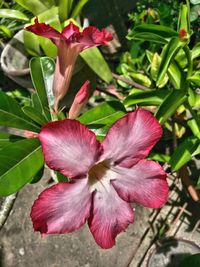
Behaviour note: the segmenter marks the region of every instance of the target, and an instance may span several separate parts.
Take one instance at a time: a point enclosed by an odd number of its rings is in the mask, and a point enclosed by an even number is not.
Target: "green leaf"
[[[89,129],[95,133],[96,137],[96,138],[98,141],[102,141],[105,137],[108,131],[112,124],[104,125],[103,126],[98,124],[97,125],[93,124],[92,124],[88,126]]]
[[[36,173],[30,183],[31,184],[38,183],[36,182],[40,181],[44,173],[44,164],[41,169]]]
[[[151,71],[150,71],[152,79],[155,81],[157,80],[158,73],[160,64],[161,62],[161,57],[157,54],[159,53],[155,53],[153,56],[151,64]],[[159,84],[159,88],[161,88],[165,86],[168,81],[168,77],[166,73],[162,83]]]
[[[176,110],[187,98],[184,91],[180,90],[174,90],[167,96],[163,102],[159,107],[155,115],[155,116],[159,121],[162,124],[164,124],[170,116],[174,114]]]
[[[31,75],[33,83],[38,95],[38,97],[40,101],[43,112],[43,114],[48,121],[51,120],[51,116],[50,109],[53,105],[54,99],[52,89],[53,77],[55,69],[55,65],[54,61],[50,58],[46,57],[41,57],[39,58],[32,58],[30,62]]]
[[[182,80],[183,71],[176,62],[177,61],[173,61],[169,66],[167,73],[170,81],[174,88],[177,89],[182,89],[180,88],[181,86],[181,78]]]
[[[15,20],[29,21],[29,19],[25,14],[18,10],[10,9],[0,9],[0,18],[17,19]]]
[[[26,50],[29,55],[34,56],[40,56],[41,52],[40,47],[38,36],[32,33],[25,30],[23,32],[24,41],[24,45]]]
[[[137,89],[133,89],[131,94],[124,100],[124,104],[127,108],[128,107],[138,104],[143,105],[160,105],[169,93],[169,91],[165,90],[153,90],[145,91]]]
[[[176,55],[179,49],[185,45],[184,43],[179,40],[179,38],[172,38],[169,42],[164,48],[161,55],[161,61],[160,65],[159,70],[157,81],[157,86],[162,83],[165,76],[168,70],[169,66]]]
[[[200,5],[196,5],[192,7],[190,11],[190,22],[192,22],[198,19],[200,7]]]
[[[189,95],[188,100],[190,105],[193,107],[195,107],[199,108],[200,106],[200,94],[199,94],[194,90],[190,88],[189,89],[188,91]]]
[[[200,57],[200,42],[198,42],[193,48],[191,51],[192,60],[193,60],[198,57]]]
[[[185,29],[188,34],[190,30],[189,14],[187,5],[181,3],[180,8],[179,17],[178,26],[178,30],[183,29]]]
[[[38,132],[40,131],[40,127],[29,119],[22,111],[18,103],[11,97],[0,91],[0,125],[6,126],[9,127],[22,129]]]
[[[188,256],[181,261],[180,265],[177,266],[180,267],[199,267],[200,265],[200,253],[196,254],[195,254]]]
[[[71,14],[71,18],[72,18],[76,19],[77,17],[80,13],[85,4],[89,1],[87,0],[79,0],[75,7],[74,8]]]
[[[34,138],[32,139],[27,139],[17,142],[5,147],[4,149],[0,150],[0,196],[7,196],[17,191],[21,188],[27,183],[31,181],[35,174],[40,170],[44,163],[43,156],[40,145],[39,140]]]
[[[147,87],[150,87],[151,85],[151,80],[148,78],[149,77],[140,73],[129,72],[129,74],[134,80],[134,81],[138,82],[138,83],[143,85]]]
[[[177,171],[178,170],[189,161],[191,160],[193,152],[196,150],[199,144],[199,139],[193,136],[186,138],[176,149],[170,159],[169,164],[170,164],[173,171]]]
[[[0,132],[0,149],[4,148],[4,147],[22,139],[24,139],[23,137],[11,134],[10,133]]]
[[[126,38],[130,39],[128,40],[138,40],[154,42],[163,44],[167,44],[168,43],[166,39],[162,37],[157,34],[146,32],[136,33],[138,32],[134,33],[134,32]]]
[[[195,119],[191,119],[187,121],[187,123],[194,135],[195,136],[199,138],[200,140],[200,130],[198,125]]]
[[[11,38],[13,36],[13,32],[6,26],[4,25],[0,25],[0,36],[7,37],[7,38]]]
[[[168,155],[155,153],[151,152],[148,157],[148,159],[154,160],[155,161],[162,162],[164,163],[169,162],[170,158],[170,156]]]
[[[33,107],[38,111],[36,112],[42,113],[42,108],[40,100],[37,93],[35,91],[33,94],[32,92],[31,98]]]
[[[45,117],[44,115],[43,115],[34,108],[29,106],[24,106],[26,107],[22,107],[24,108],[22,109],[24,113],[34,121],[40,125],[43,125],[47,123],[48,122]]]
[[[86,50],[81,53],[80,55],[90,68],[103,80],[108,83],[110,83],[112,80],[112,74],[110,69],[104,58],[98,48],[94,47]]]
[[[191,4],[195,5],[200,4],[200,0],[190,0]]]
[[[27,10],[28,10],[34,14],[35,15],[37,15],[44,11],[48,9],[48,6],[45,6],[45,4],[41,2],[43,1],[37,0],[15,0],[15,2],[16,2],[20,5]],[[47,2],[46,0],[45,2]]]
[[[135,33],[147,33],[147,32],[151,34],[155,34],[156,35],[161,37],[159,38],[167,38],[178,37],[178,33],[169,27],[164,26],[160,25],[150,24],[142,24],[140,25],[135,27],[133,31],[129,33],[128,38],[130,39],[131,36]]]
[[[105,103],[103,103],[101,104],[96,107],[93,108],[88,111],[81,116],[78,119],[81,123],[89,125],[92,124],[99,125],[97,124],[104,125],[111,124],[115,122],[116,120],[120,118],[127,113],[122,103],[118,101],[109,101]]]
[[[200,71],[196,71],[194,74],[187,79],[188,80],[192,82],[198,86],[200,86]]]
[[[63,22],[69,18],[69,14],[73,3],[73,0],[56,0],[57,4],[59,8],[59,15],[61,22]]]

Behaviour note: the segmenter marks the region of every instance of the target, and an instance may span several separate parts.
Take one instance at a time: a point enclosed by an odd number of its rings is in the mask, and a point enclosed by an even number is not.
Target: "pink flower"
[[[69,111],[69,119],[76,119],[83,109],[87,103],[89,96],[89,89],[90,81],[87,80],[82,86],[76,95],[71,107]]]
[[[55,112],[58,112],[58,107],[60,99],[67,93],[73,70],[78,54],[82,51],[88,48],[100,45],[107,45],[112,39],[112,35],[105,28],[101,31],[94,27],[90,26],[84,29],[83,32],[80,32],[79,28],[71,22],[68,26],[65,27],[61,33],[56,30],[49,25],[43,23],[39,23],[37,17],[35,20],[35,24],[29,26],[25,29],[36,34],[47,38],[51,40],[58,48],[58,53],[55,73],[53,85],[53,89],[55,100],[54,108]]]
[[[168,185],[166,181],[166,174],[160,165],[156,162],[144,159],[149,153],[152,148],[162,135],[162,131],[161,127],[155,118],[149,112],[142,109],[139,109],[134,112],[129,113],[114,123],[107,135],[102,143],[97,141],[94,133],[90,131],[87,127],[74,120],[67,119],[62,121],[51,122],[44,126],[39,136],[41,142],[46,164],[52,169],[58,171],[71,178],[71,183],[58,183],[43,191],[35,202],[31,213],[34,229],[44,234],[69,233],[78,229],[88,220],[89,227],[92,234],[98,245],[104,248],[111,248],[115,243],[115,238],[118,234],[126,229],[128,225],[134,221],[134,213],[129,202],[136,202],[146,207],[155,208],[159,208],[167,201],[168,191]]]

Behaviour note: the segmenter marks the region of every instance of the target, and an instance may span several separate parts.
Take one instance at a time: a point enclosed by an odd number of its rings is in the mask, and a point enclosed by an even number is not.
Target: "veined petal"
[[[113,39],[112,34],[105,29],[102,29],[102,31],[93,26],[88,26],[90,27],[85,28],[82,33],[80,33],[79,37],[77,37],[79,44],[80,42],[83,46],[83,50],[84,49],[95,46],[102,45],[107,45],[109,41],[110,41]]]
[[[25,28],[27,30],[35,34],[49,39],[57,45],[59,44],[59,40],[63,38],[60,32],[59,32],[53,28],[51,26],[44,23],[40,23],[38,22],[38,18],[35,19],[35,24],[29,26]]]
[[[162,129],[160,125],[150,112],[143,109],[138,109],[134,112],[131,112],[115,122],[108,132],[108,133],[102,144],[104,152],[101,158],[103,160],[107,159],[108,160],[115,164],[119,164],[124,167],[130,167],[137,163],[141,159],[145,158],[149,153],[152,148],[160,138],[162,135]]]
[[[153,208],[158,208],[162,206],[167,201],[169,188],[166,179],[167,174],[164,171],[160,165],[156,162],[148,160],[141,160],[135,165],[131,168],[124,168],[116,166],[113,168],[113,172],[115,172],[115,180],[111,181],[112,184],[120,196],[122,198],[126,201],[131,202],[136,202],[146,207]]]
[[[133,223],[134,217],[133,210],[129,204],[122,200],[112,186],[113,185],[109,185],[106,189],[102,187],[102,190],[94,192],[93,199],[93,206],[91,211],[91,215],[89,219],[89,226],[91,233],[92,233],[97,244],[103,248],[110,248],[115,245],[115,238],[118,234],[126,229],[130,223]]]
[[[59,183],[50,187],[42,192],[34,203],[32,208],[31,215],[32,220],[35,231],[39,231],[44,234],[69,233],[80,228],[86,221],[89,216],[90,212],[91,204],[91,194],[87,183],[87,179],[74,180],[74,183]]]
[[[72,22],[71,22],[63,29],[62,34],[66,39],[69,39],[75,35],[79,33],[80,33],[79,27],[77,26]]]
[[[39,138],[42,144],[42,149],[44,154],[45,162],[51,169],[59,171],[66,176],[73,177],[79,176],[86,173],[89,169],[98,159],[100,155],[100,143],[96,139],[95,134],[92,132],[85,126],[79,123],[78,121],[67,119],[48,123],[44,126],[39,134]]]

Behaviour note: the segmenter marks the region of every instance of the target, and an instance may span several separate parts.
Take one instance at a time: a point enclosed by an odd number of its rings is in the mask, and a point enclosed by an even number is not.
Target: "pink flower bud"
[[[89,97],[89,89],[90,81],[87,80],[82,86],[76,95],[71,107],[69,111],[69,119],[76,119],[83,109],[87,102]]]

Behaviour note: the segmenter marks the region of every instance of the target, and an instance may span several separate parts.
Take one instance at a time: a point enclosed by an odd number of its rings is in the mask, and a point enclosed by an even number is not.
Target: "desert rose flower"
[[[79,28],[71,22],[68,26],[65,27],[61,33],[56,30],[49,25],[43,23],[39,23],[37,17],[35,20],[35,24],[29,26],[25,29],[36,34],[47,38],[51,40],[58,48],[58,53],[57,57],[55,75],[54,74],[53,90],[55,101],[54,108],[55,112],[58,112],[58,108],[59,102],[67,92],[71,78],[76,59],[79,53],[84,50],[91,47],[102,45],[107,45],[112,39],[112,35],[105,29],[99,30],[95,27],[91,26],[85,28],[81,33]]]
[[[168,192],[168,185],[166,181],[166,173],[158,163],[150,160],[145,159],[154,145],[160,138],[162,134],[162,130],[160,125],[150,112],[138,108],[135,112],[131,112],[126,115],[115,122],[108,132],[103,142],[98,142],[94,133],[90,131],[87,127],[74,120],[67,119],[62,121],[51,122],[43,127],[39,135],[46,164],[52,169],[58,171],[71,178],[71,183],[58,183],[43,191],[35,202],[32,208],[31,215],[35,231],[39,231],[44,235],[48,234],[69,233],[78,229],[88,220],[89,228],[97,244],[103,248],[111,248],[115,243],[115,238],[118,234],[126,229],[130,223],[134,222],[134,212],[129,202],[136,202],[146,207],[157,208],[161,207],[167,200]]]
[[[89,94],[89,89],[90,81],[86,81],[82,86],[76,95],[74,100],[69,111],[69,119],[76,119],[83,109],[87,103],[88,102]]]

